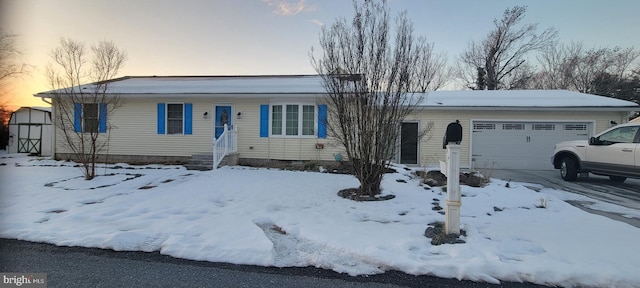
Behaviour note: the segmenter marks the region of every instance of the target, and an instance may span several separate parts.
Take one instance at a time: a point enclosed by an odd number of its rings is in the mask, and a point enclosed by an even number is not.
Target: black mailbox
[[[457,121],[448,124],[445,135],[443,141],[443,149],[446,149],[446,146],[450,143],[460,144],[460,143],[462,139],[462,127],[459,122],[459,120],[455,120]]]

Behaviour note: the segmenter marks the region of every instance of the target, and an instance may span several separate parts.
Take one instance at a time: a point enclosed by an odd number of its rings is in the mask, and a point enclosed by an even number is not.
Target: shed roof
[[[40,107],[36,106],[28,107],[25,106],[21,107],[12,113],[15,113],[23,111],[35,110],[44,112],[51,113],[52,110],[51,107]]]
[[[278,97],[277,95],[290,98],[292,93],[299,97],[315,97],[326,92],[319,75],[261,75],[259,76],[128,76],[111,80],[107,92],[136,97],[147,97],[187,95],[191,97],[214,97],[218,94],[227,94],[245,95],[251,97]],[[591,109],[604,108],[629,111],[640,110],[640,106],[636,103],[618,99],[564,90],[485,90],[479,91],[467,90],[465,91],[436,91],[415,94],[416,97],[422,96],[418,106],[425,108],[444,109],[458,109],[463,107],[477,109],[536,108],[540,109],[561,108],[587,108]],[[47,97],[56,91],[36,93],[35,97]],[[93,84],[80,85],[80,89],[88,89]]]

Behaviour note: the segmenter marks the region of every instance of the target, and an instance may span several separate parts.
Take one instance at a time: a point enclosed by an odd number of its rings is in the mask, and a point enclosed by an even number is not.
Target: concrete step
[[[184,165],[188,170],[194,170],[205,171],[213,169],[213,153],[201,153],[199,154],[193,154],[189,162]],[[220,163],[218,167],[227,166],[227,156],[225,156]]]

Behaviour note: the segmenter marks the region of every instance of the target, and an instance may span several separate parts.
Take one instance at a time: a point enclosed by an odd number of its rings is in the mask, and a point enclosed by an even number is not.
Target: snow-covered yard
[[[123,164],[100,167],[100,176],[91,181],[82,180],[80,168],[71,163],[14,154],[0,154],[1,195],[0,214],[0,237],[51,243],[56,245],[94,247],[117,250],[159,251],[163,254],[189,259],[270,266],[314,266],[354,275],[381,273],[388,270],[397,270],[416,275],[423,274],[496,283],[500,280],[521,281],[564,286],[640,287],[640,252],[636,254],[640,230],[630,225],[585,212],[568,204],[564,200],[586,200],[580,196],[525,183],[509,183],[495,178],[484,188],[462,187],[462,227],[466,232],[465,243],[434,246],[423,234],[429,223],[445,221],[443,215],[432,209],[436,203],[444,207],[446,196],[440,188],[424,187],[410,172],[398,166],[399,173],[387,174],[383,183],[384,193],[397,196],[392,200],[375,202],[356,202],[336,196],[340,189],[358,187],[355,178],[347,175],[238,167],[224,167],[216,171],[188,171],[180,166],[131,166]],[[599,202],[597,208],[639,217],[640,212]],[[546,208],[538,208],[542,202],[546,202]]]

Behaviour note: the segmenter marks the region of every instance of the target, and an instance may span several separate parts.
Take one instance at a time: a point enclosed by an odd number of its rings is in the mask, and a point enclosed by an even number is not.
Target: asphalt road
[[[622,183],[611,182],[608,177],[595,175],[591,174],[587,177],[582,177],[573,182],[565,181],[561,178],[559,170],[494,170],[489,177],[518,182],[523,182],[539,184],[545,187],[567,191],[573,193],[580,194],[598,200],[640,211],[640,179],[628,179]],[[624,222],[634,226],[640,228],[640,218],[631,218],[615,213],[591,209],[587,203],[579,202],[569,202],[572,204],[586,211],[608,217],[612,219]]]
[[[307,288],[322,287],[497,287],[545,287],[528,283],[504,283],[497,285],[452,279],[445,279],[427,276],[414,276],[392,271],[379,275],[353,277],[326,270],[313,268],[277,268],[215,263],[178,259],[156,253],[134,252],[118,252],[93,248],[61,247],[53,245],[6,239],[0,239],[0,272],[47,273],[48,287],[303,287]]]

